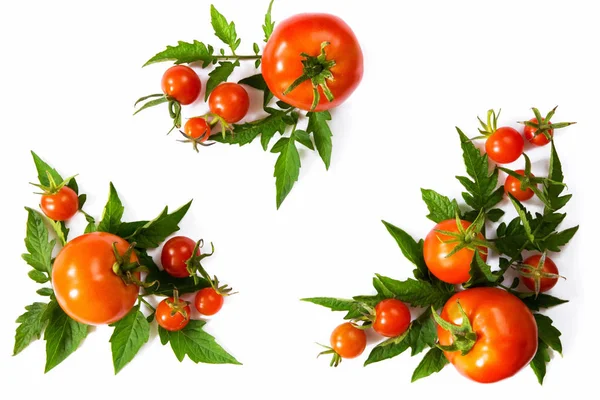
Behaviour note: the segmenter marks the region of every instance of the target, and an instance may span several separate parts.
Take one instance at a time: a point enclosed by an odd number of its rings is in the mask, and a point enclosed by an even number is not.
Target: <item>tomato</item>
[[[555,286],[559,278],[558,269],[555,263],[548,257],[546,257],[541,266],[540,263],[542,255],[538,254],[529,257],[523,261],[523,266],[520,272],[522,281],[528,289],[537,293],[546,292]],[[536,289],[536,282],[538,287]]]
[[[162,78],[162,90],[165,95],[174,99],[182,105],[188,105],[194,102],[198,97],[200,93],[202,85],[199,76],[190,68],[183,65],[178,65],[168,68]]]
[[[175,236],[167,241],[164,245],[161,252],[161,263],[164,270],[172,276],[180,278],[189,277],[190,275],[187,269],[186,261],[188,261],[192,256],[193,251],[196,244],[192,239],[182,236]],[[200,256],[200,249],[198,249],[196,254]]]
[[[335,328],[331,335],[330,342],[332,348],[339,357],[344,358],[354,358],[362,354],[366,346],[366,335],[364,331],[353,326],[350,322],[346,322]]]
[[[249,96],[246,90],[241,85],[234,83],[228,82],[218,85],[211,93],[209,99],[209,107],[211,112],[219,116],[227,123],[235,123],[241,120],[247,113],[249,109]]]
[[[470,276],[469,274],[470,266],[474,256],[474,249],[466,247],[460,250],[448,257],[448,256],[458,244],[457,242],[451,243],[447,242],[457,239],[449,235],[437,231],[445,231],[459,234],[460,231],[457,226],[456,220],[450,219],[438,223],[429,233],[425,239],[423,249],[424,258],[427,266],[430,272],[439,279],[445,282],[453,284],[462,284],[469,280]],[[486,248],[482,246],[478,246],[479,254],[484,261],[488,258]],[[472,223],[462,220],[460,221],[463,229],[467,229]],[[486,240],[481,233],[477,233],[476,238],[479,240]]]
[[[543,132],[539,132],[538,128],[526,125],[524,128],[524,135],[527,140],[531,143],[536,146],[543,146],[549,143],[550,141]],[[550,128],[545,132],[551,137],[553,136],[554,130]],[[538,118],[533,118],[528,121],[534,124],[538,124]]]
[[[204,288],[197,292],[194,304],[199,313],[208,316],[216,314],[223,307],[224,297],[214,289],[211,287],[207,287],[209,288]]]
[[[306,80],[287,92],[295,81],[304,74],[317,80],[322,78],[334,99],[329,100],[323,86],[318,86],[319,99],[314,111],[328,110],[341,104],[352,94],[361,81],[363,74],[363,54],[357,39],[349,26],[338,17],[326,14],[307,14],[294,16],[278,23],[264,49],[262,59],[262,73],[266,83],[273,94],[279,99],[300,109],[310,111],[313,107],[314,94],[311,79]],[[319,59],[319,55],[324,52],[325,56]]]
[[[524,142],[523,138],[519,132],[513,128],[509,127],[500,127],[487,138],[485,145],[486,151],[490,159],[500,164],[510,163],[515,161],[522,155],[524,148]]]
[[[521,201],[525,201],[531,199],[534,195],[534,191],[530,188],[523,190],[521,188],[521,182],[516,178],[512,176],[508,175],[505,182],[504,186],[505,192],[513,195],[517,200]],[[520,175],[524,176],[526,171],[522,170],[516,170],[515,172]],[[533,178],[534,174],[530,174],[529,178]]]
[[[191,313],[191,309],[187,302],[170,296],[169,298],[162,300],[156,308],[156,319],[158,324],[163,328],[169,331],[177,331],[183,329],[189,322]]]
[[[80,236],[67,243],[55,259],[52,270],[52,283],[57,301],[66,314],[80,323],[95,325],[109,324],[122,318],[130,311],[136,302],[140,287],[134,284],[126,284],[123,279],[113,272],[113,266],[117,260],[113,251],[113,242],[119,254],[123,255],[129,248],[129,244],[123,239],[113,234],[101,232],[96,232]],[[129,261],[136,262],[137,258],[133,253]],[[134,273],[135,277],[139,280],[139,273]]]
[[[505,291],[497,288],[479,287],[456,293],[445,304],[441,314],[441,318],[455,325],[461,325],[463,318],[459,308],[459,302],[468,318],[476,335],[473,346],[467,354],[461,355],[461,351],[444,351],[445,356],[461,374],[477,382],[486,383],[496,382],[514,375],[531,361],[537,351],[538,341],[538,334],[536,322],[531,312],[519,298]],[[439,325],[437,329],[440,345],[449,347],[453,342],[453,338],[450,332]]]
[[[206,120],[206,119],[200,117],[196,117],[188,120],[184,127],[184,132],[189,139],[193,139],[196,141],[201,143],[206,141],[210,137],[211,129]]]
[[[380,334],[387,337],[397,337],[407,330],[411,321],[411,315],[407,306],[402,302],[396,299],[387,299],[380,302],[376,305],[375,312],[376,319],[373,323],[373,329]]]
[[[73,217],[79,209],[79,201],[76,192],[67,186],[63,186],[57,193],[51,194],[46,194],[42,195],[40,205],[42,210],[47,217],[55,221],[65,221]]]

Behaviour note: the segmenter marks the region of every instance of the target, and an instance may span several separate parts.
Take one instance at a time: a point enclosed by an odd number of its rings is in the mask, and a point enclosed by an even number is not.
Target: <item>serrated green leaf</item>
[[[576,226],[562,231],[553,233],[543,240],[543,244],[539,247],[540,251],[548,250],[554,252],[560,252],[561,251],[560,247],[564,246],[571,240],[578,230],[580,226]]]
[[[560,196],[565,188],[562,184],[564,177],[562,169],[562,165],[555,146],[554,141],[551,141],[551,153],[549,161],[549,165],[548,180],[544,182],[543,193],[552,207],[550,208],[546,206],[544,212],[547,213],[558,210],[565,206],[570,199],[572,195]]]
[[[356,304],[356,301],[351,299],[347,299],[324,297],[316,297],[312,298],[304,298],[300,299],[301,301],[308,302],[328,308],[332,311],[348,311],[353,310]]]
[[[295,137],[297,141],[306,147],[312,150],[314,150],[314,148],[313,144],[309,135],[306,131],[302,130],[296,130],[295,133]]]
[[[451,200],[447,197],[442,195],[431,189],[421,189],[423,201],[426,203],[429,211],[427,218],[437,223],[450,219],[454,219],[458,210],[458,205],[455,199]]]
[[[411,356],[414,356],[422,352],[426,347],[434,347],[438,337],[437,332],[437,326],[435,322],[431,317],[430,309],[427,309],[420,317],[412,322],[407,340],[409,341],[411,349]]]
[[[168,212],[168,207],[165,207],[159,216],[153,220],[148,222],[140,227],[130,236],[125,238],[131,242],[135,242],[137,248],[146,249],[157,248],[166,238],[179,230],[178,224],[183,218],[191,206],[192,200],[186,204],[170,214]]]
[[[404,334],[398,337],[389,339],[379,344],[373,348],[364,364],[364,366],[392,358],[401,354],[409,348],[409,344],[408,335],[410,331],[410,327]]]
[[[36,293],[42,296],[52,296],[54,293],[52,289],[50,288],[41,288],[36,291]]]
[[[502,216],[506,213],[502,210],[497,208],[496,208],[489,210],[486,214],[488,219],[493,222],[498,222]]]
[[[265,34],[264,42],[267,43],[274,29],[275,22],[272,19],[271,15],[272,7],[274,0],[271,0],[266,14],[265,17],[265,21],[263,26],[262,26],[264,34]]]
[[[470,277],[468,281],[463,285],[465,288],[477,286],[496,286],[501,275],[491,271],[491,266],[486,263],[482,258],[479,253],[475,251],[473,259],[470,265],[469,273]]]
[[[154,63],[168,61],[174,61],[175,64],[186,64],[199,61],[202,62],[202,67],[205,68],[213,62],[214,58],[213,54],[214,50],[211,45],[207,46],[201,42],[194,40],[191,44],[180,40],[176,46],[167,46],[166,50],[158,53],[146,62],[143,66],[146,66]]]
[[[551,360],[548,347],[543,341],[539,340],[538,343],[538,348],[536,353],[534,357],[530,363],[530,366],[534,372],[537,378],[540,385],[542,384],[546,373],[546,364]]]
[[[373,277],[372,282],[373,286],[379,295],[384,298],[392,298],[394,297],[394,293],[389,290],[379,279],[378,277]]]
[[[423,257],[423,241],[416,242],[410,235],[401,229],[385,221],[382,221],[388,231],[396,241],[404,256],[417,267],[418,274],[420,279],[424,279],[429,275],[428,270]]]
[[[52,258],[52,254],[56,241],[54,240],[48,241],[48,231],[40,213],[30,208],[26,208],[28,213],[27,226],[27,231],[25,241],[26,247],[29,253],[22,254],[22,258],[35,269],[42,272],[50,273],[52,266],[51,262]]]
[[[263,108],[266,108],[268,104],[273,97],[272,93],[269,89],[264,79],[263,75],[259,73],[259,74],[254,75],[243,79],[238,82],[240,84],[244,84],[256,89],[264,92],[263,101]]]
[[[298,151],[295,144],[295,138],[294,133],[279,151],[279,156],[276,162],[274,170],[274,176],[276,179],[276,201],[277,209],[279,209],[284,200],[290,192],[298,178],[301,165]]]
[[[560,354],[562,354],[562,344],[560,339],[561,333],[559,330],[552,325],[553,322],[551,318],[541,314],[534,314],[535,319],[538,327],[538,338],[551,348],[556,351]]]
[[[179,294],[194,293],[203,288],[210,287],[210,283],[203,278],[199,278],[195,281],[193,277],[185,278],[176,278],[164,271],[159,269],[153,259],[149,256],[145,250],[136,249],[136,253],[140,264],[147,268],[148,272],[145,279],[146,283],[160,282],[144,289],[145,293],[161,296],[172,296],[174,289],[178,290]]]
[[[124,207],[112,182],[110,182],[109,197],[102,214],[102,219],[97,227],[97,231],[116,234],[118,233],[124,211]]]
[[[417,380],[429,376],[434,373],[441,371],[448,363],[447,359],[443,353],[439,348],[436,347],[429,350],[425,355],[419,364],[416,368],[411,378],[411,382],[415,382]]]
[[[234,63],[226,61],[221,61],[215,69],[208,74],[209,78],[206,85],[205,97],[205,101],[207,100],[214,89],[220,84],[227,81],[227,80],[237,66],[239,66],[239,62]]]
[[[124,318],[113,324],[114,330],[110,339],[113,362],[115,375],[127,364],[132,360],[144,344],[148,341],[150,332],[150,325],[141,311],[138,304]]]
[[[58,239],[60,244],[63,246],[66,244],[68,236],[69,230],[66,226],[65,221],[55,221],[49,218],[44,217],[45,221],[51,226]]]
[[[51,167],[36,154],[35,152],[31,151],[32,157],[33,157],[38,176],[39,183],[43,186],[49,186],[50,182],[47,175],[49,172],[56,184],[63,182],[63,179],[59,173],[55,169]]]
[[[211,4],[211,22],[216,36],[222,41],[230,47],[233,52],[237,49],[240,43],[240,39],[238,39],[234,22],[229,23],[223,15]]]
[[[211,136],[211,139],[217,142],[229,144],[237,144],[241,146],[251,143],[259,135],[261,135],[261,143],[265,152],[271,139],[277,132],[283,134],[287,128],[288,125],[285,121],[286,112],[268,108],[267,111],[270,115],[260,120],[247,123],[234,125],[233,133],[227,132],[224,139],[220,134]]]
[[[18,317],[16,323],[20,324],[16,329],[14,349],[13,350],[13,355],[17,355],[22,351],[34,340],[39,339],[45,324],[43,317],[47,307],[46,303],[36,302],[25,307],[26,312]]]
[[[307,115],[309,121],[306,130],[309,134],[312,133],[317,150],[327,169],[329,169],[331,160],[332,146],[332,133],[327,122],[331,120],[331,117],[329,111],[323,111],[321,112],[309,112]]]
[[[375,275],[388,290],[394,294],[394,297],[415,307],[428,307],[432,305],[436,308],[441,307],[451,296],[453,292],[433,285],[425,281],[418,281],[410,278],[404,281],[397,280],[377,274]]]
[[[47,273],[39,271],[35,269],[30,271],[29,270],[28,276],[33,280],[38,283],[42,284],[48,282],[49,280]]]
[[[563,304],[568,302],[568,300],[563,300],[547,294],[539,293],[536,297],[535,293],[531,292],[532,293],[520,293],[519,297],[526,305],[530,309],[533,311],[539,311],[540,309],[544,309]]]
[[[46,342],[46,360],[45,371],[46,373],[62,362],[79,347],[79,345],[87,335],[88,330],[88,326],[75,321],[65,314],[56,301],[52,301],[49,305],[42,318],[48,317],[48,324],[45,330],[44,339]]]
[[[190,320],[188,324],[180,331],[170,332],[159,326],[159,334],[163,345],[170,343],[171,347],[177,358],[181,362],[187,354],[189,359],[196,363],[223,364],[231,364],[242,365],[233,356],[228,353],[215,341],[214,337],[202,330],[206,322],[198,320]]]
[[[145,225],[149,223],[149,221],[135,221],[133,222],[122,222],[119,226],[119,228],[117,232],[117,236],[125,238],[127,238],[134,234],[136,231]]]
[[[512,194],[508,193],[508,195],[520,218],[527,238],[531,243],[535,243],[535,239],[530,223],[532,219],[531,215],[526,209]]]

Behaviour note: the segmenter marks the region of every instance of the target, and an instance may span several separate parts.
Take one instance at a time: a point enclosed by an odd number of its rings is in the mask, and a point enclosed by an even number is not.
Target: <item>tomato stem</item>
[[[214,56],[215,59],[221,59],[225,60],[229,59],[248,60],[255,60],[260,59],[263,57],[260,55],[237,55],[233,54],[231,55],[226,55]]]
[[[437,347],[446,352],[451,352],[460,351],[462,355],[466,355],[473,347],[477,339],[477,335],[473,330],[471,323],[466,313],[460,304],[461,303],[457,300],[457,305],[461,314],[462,321],[460,326],[450,323],[439,316],[433,307],[431,307],[432,315],[436,323],[442,328],[450,332],[454,341],[450,346],[439,345],[438,343]]]
[[[154,312],[157,310],[147,301],[142,297],[144,296],[138,296],[138,300],[143,303]]]

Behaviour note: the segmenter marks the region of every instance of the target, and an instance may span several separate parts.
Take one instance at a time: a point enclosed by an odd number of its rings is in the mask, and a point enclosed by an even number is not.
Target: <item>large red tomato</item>
[[[448,352],[443,352],[447,358],[461,374],[477,382],[486,383],[495,382],[513,376],[531,361],[537,351],[538,341],[538,332],[536,322],[531,312],[519,298],[505,291],[497,288],[478,287],[454,294],[446,303],[441,314],[441,318],[455,325],[460,326],[463,318],[459,308],[459,303],[468,317],[476,337],[473,347],[463,356],[460,351]],[[450,332],[438,326],[439,344],[443,346],[453,345],[453,338]]]
[[[63,310],[72,318],[82,323],[95,325],[108,324],[117,321],[126,315],[132,308],[136,302],[139,291],[139,287],[134,284],[125,284],[121,277],[114,273],[113,269],[116,259],[113,249],[114,242],[118,252],[122,255],[128,250],[129,244],[123,239],[113,234],[101,232],[96,232],[79,236],[68,243],[57,256],[52,269],[52,282],[56,299]],[[130,261],[137,262],[136,254],[132,254]],[[135,277],[139,280],[139,272]]]
[[[269,88],[277,98],[291,105],[307,111],[312,110],[314,94],[311,79],[306,80],[287,93],[286,92],[298,78],[304,75],[317,80],[322,76],[333,97],[330,101],[322,87],[318,87],[319,100],[314,111],[322,111],[338,106],[348,98],[360,83],[363,73],[363,56],[358,40],[348,25],[338,17],[326,14],[299,14],[278,23],[264,49],[262,60],[262,74]],[[327,79],[328,71],[331,79]],[[323,51],[324,57],[320,57]]]

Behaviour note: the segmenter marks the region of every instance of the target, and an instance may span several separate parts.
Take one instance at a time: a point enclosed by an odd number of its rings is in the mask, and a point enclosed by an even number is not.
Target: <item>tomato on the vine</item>
[[[396,299],[387,299],[379,302],[375,308],[375,319],[372,326],[375,331],[380,334],[387,337],[396,337],[404,333],[408,328],[411,322],[411,316],[410,311],[404,303]]]
[[[196,243],[190,238],[182,236],[175,236],[168,240],[164,245],[161,252],[161,263],[164,270],[171,275],[178,278],[184,278],[190,276],[186,263],[192,256]],[[198,257],[200,254],[200,250],[198,247],[197,253]]]
[[[182,329],[190,322],[191,309],[187,302],[180,299],[176,296],[162,300],[156,308],[156,319],[158,324],[163,328],[169,331],[177,331]]]
[[[534,192],[529,186],[524,190],[521,189],[521,181],[518,179],[510,175],[508,175],[505,181],[504,188],[506,193],[512,194],[517,200],[521,201],[525,201],[530,199],[534,196]],[[520,169],[514,172],[522,176],[525,176],[525,171]],[[532,178],[535,176],[531,173],[528,178]]]
[[[198,97],[200,93],[202,85],[199,77],[191,68],[183,65],[177,65],[167,69],[163,75],[161,84],[163,93],[167,96],[173,98],[182,105],[188,105],[194,102]]]
[[[362,354],[366,346],[366,335],[364,331],[355,327],[349,321],[336,327],[332,333],[330,339],[330,343],[332,348],[339,357],[348,359],[357,357]]]
[[[477,382],[486,383],[496,382],[514,375],[531,361],[536,353],[538,345],[538,334],[537,325],[532,313],[519,298],[503,290],[497,288],[479,287],[457,292],[445,303],[440,318],[450,324],[449,329],[456,329],[470,324],[470,329],[461,333],[462,340],[460,345],[455,340],[451,331],[439,325],[437,329],[440,346],[444,348],[444,353],[449,362],[463,375]],[[460,350],[467,351],[464,356]],[[463,311],[468,320],[464,320]],[[462,349],[453,350],[454,346]]]
[[[338,17],[326,14],[307,14],[294,16],[278,23],[264,49],[262,60],[262,73],[266,83],[273,94],[281,100],[295,107],[309,111],[321,111],[330,109],[343,103],[352,93],[361,81],[363,73],[363,54],[357,39],[349,26]]]
[[[224,301],[224,296],[216,291],[213,287],[209,287],[199,290],[196,294],[194,304],[198,312],[203,315],[210,316],[215,314],[220,311],[223,305]]]
[[[531,256],[524,260],[520,269],[521,280],[528,289],[537,293],[543,293],[553,288],[556,284],[560,276],[557,265],[547,256],[542,260],[543,255],[537,254]]]
[[[79,200],[76,192],[69,187],[64,186],[55,193],[47,193],[42,195],[40,206],[45,215],[49,218],[56,221],[65,221],[73,217],[77,212],[79,208]]]
[[[239,84],[230,82],[219,84],[211,93],[209,99],[209,107],[211,112],[221,118],[227,123],[236,123],[245,117],[249,109],[249,96],[246,90]]]
[[[509,127],[502,127],[495,130],[487,139],[485,144],[486,152],[490,158],[497,163],[502,164],[510,163],[515,161],[522,155],[524,148],[524,141],[522,136],[516,129]]]
[[[127,284],[122,277],[116,274],[113,269],[118,260],[113,249],[113,244],[120,256],[127,254],[130,246],[125,240],[113,234],[101,232],[95,232],[82,235],[67,243],[57,256],[52,269],[52,283],[57,301],[67,315],[79,322],[92,325],[109,324],[122,318],[132,309],[138,297],[139,289],[135,282],[139,277],[139,272],[131,272],[132,283]],[[137,263],[137,257],[131,251],[125,263]]]
[[[539,131],[539,129],[532,126],[526,125],[524,128],[524,135],[527,140],[532,144],[536,146],[543,146],[549,143],[550,141],[544,133]],[[549,128],[546,132],[551,138],[553,136],[554,130]],[[533,124],[538,124],[537,118],[533,118],[528,121]],[[550,121],[548,124],[551,125]]]

